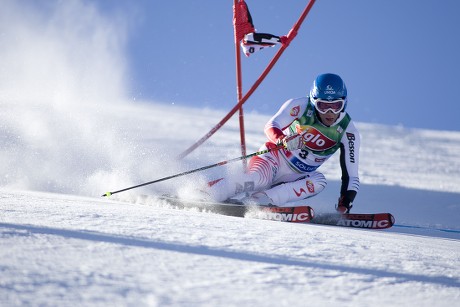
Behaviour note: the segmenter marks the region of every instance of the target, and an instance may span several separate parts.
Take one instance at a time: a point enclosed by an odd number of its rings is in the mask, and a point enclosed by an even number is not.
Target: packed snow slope
[[[84,1],[57,1],[42,7],[23,1],[5,0],[0,15],[0,169],[0,306],[332,306],[454,306],[460,300],[460,224],[460,132],[424,130],[356,123],[362,134],[360,173],[362,185],[353,207],[354,212],[392,212],[398,225],[383,231],[371,231],[305,224],[294,224],[224,216],[193,210],[177,210],[154,197],[161,193],[179,193],[186,197],[208,179],[241,169],[241,163],[234,163],[102,198],[103,193],[143,183],[240,156],[238,123],[234,118],[199,148],[180,162],[175,158],[210,130],[225,114],[224,110],[186,108],[171,104],[133,101],[126,96],[129,72],[123,51],[126,39],[123,20],[102,16],[95,7]],[[318,211],[332,211],[338,196],[340,172],[335,156],[320,169],[329,180],[327,190],[306,202]],[[266,140],[261,130],[271,114],[245,114],[248,153],[254,152]],[[349,107],[365,107],[350,98]],[[210,79],[215,71],[208,67]],[[249,100],[253,105],[262,102]]]
[[[181,191],[220,173],[241,168],[240,163],[166,181],[160,184],[117,194],[108,199],[99,197],[105,192],[160,178],[238,156],[237,123],[231,123],[182,162],[173,158],[211,127],[224,113],[219,111],[186,109],[158,104],[115,105],[90,121],[93,110],[90,106],[74,121],[63,121],[63,116],[37,107],[29,125],[8,125],[9,134],[3,134],[2,167],[5,171],[0,198],[0,257],[1,261],[0,304],[6,306],[45,305],[228,306],[305,306],[367,306],[372,305],[449,306],[460,298],[460,228],[457,221],[460,211],[460,196],[458,188],[460,133],[412,130],[359,123],[363,139],[361,171],[363,185],[354,207],[355,212],[392,212],[398,225],[387,231],[370,231],[313,225],[304,225],[222,216],[211,213],[174,209],[153,196],[159,193]],[[327,162],[323,169],[330,182],[328,188],[319,196],[306,202],[318,210],[331,211],[337,198],[339,184],[337,160]],[[261,133],[267,115],[247,114],[248,151],[253,152],[264,139]],[[97,127],[88,131],[76,128],[85,123]],[[39,124],[41,129],[30,129]]]

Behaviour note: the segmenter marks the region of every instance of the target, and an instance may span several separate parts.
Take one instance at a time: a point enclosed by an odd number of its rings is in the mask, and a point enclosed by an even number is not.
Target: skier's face
[[[341,113],[335,114],[330,110],[324,114],[322,114],[318,112],[319,117],[322,123],[327,126],[330,126],[335,123],[340,114]]]

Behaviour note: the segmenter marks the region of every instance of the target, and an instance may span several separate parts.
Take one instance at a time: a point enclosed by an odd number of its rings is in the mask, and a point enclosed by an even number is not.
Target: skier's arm
[[[283,132],[292,122],[302,115],[305,110],[307,106],[308,100],[305,98],[299,98],[295,99],[291,99],[285,102],[274,116],[267,122],[265,126],[264,131],[267,137],[271,142],[276,143],[280,140],[284,139],[286,136]]]
[[[354,200],[356,195],[359,190],[359,184],[360,186],[358,170],[359,164],[360,135],[353,122],[350,122],[345,133],[344,134],[341,141],[340,152],[340,164],[342,171],[342,182],[339,201],[339,206],[341,205],[350,208],[351,204]]]

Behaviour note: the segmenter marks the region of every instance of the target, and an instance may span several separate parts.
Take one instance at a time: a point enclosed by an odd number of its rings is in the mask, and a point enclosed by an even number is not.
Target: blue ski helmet
[[[312,104],[316,107],[315,101],[318,99],[329,101],[340,99],[344,99],[344,106],[342,110],[343,112],[346,108],[347,104],[347,91],[346,86],[344,82],[341,77],[335,74],[330,73],[326,73],[320,75],[316,78],[310,91],[310,100]]]

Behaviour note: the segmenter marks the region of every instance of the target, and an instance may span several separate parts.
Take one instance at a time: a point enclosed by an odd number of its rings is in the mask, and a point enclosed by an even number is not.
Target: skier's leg
[[[307,174],[304,178],[291,182],[283,183],[263,192],[273,201],[272,203],[273,205],[282,206],[289,202],[296,201],[308,198],[313,196],[321,192],[326,187],[327,183],[326,179],[322,173],[318,172],[314,172]]]
[[[210,188],[208,192],[214,201],[223,201],[233,196],[242,192],[250,192],[263,190],[271,186],[279,165],[279,154],[276,150],[263,155],[253,157],[249,162],[248,172],[241,175],[219,179],[209,183]],[[264,150],[277,145],[268,142],[259,150]]]

